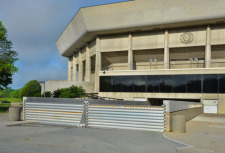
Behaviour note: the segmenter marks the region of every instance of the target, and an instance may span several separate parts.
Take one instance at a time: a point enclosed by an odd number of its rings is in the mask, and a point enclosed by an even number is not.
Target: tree
[[[7,37],[7,31],[5,27],[3,26],[1,20],[0,22],[0,89],[5,88],[7,88],[8,85],[12,83],[12,78],[13,74],[17,72],[18,70],[18,68],[13,64],[19,59],[17,58],[18,54],[16,51],[12,50],[12,43]]]
[[[21,89],[18,89],[13,91],[10,93],[10,98],[21,98]]]
[[[21,90],[21,97],[40,97],[41,95],[41,87],[37,80],[32,80],[27,83],[25,85]]]
[[[45,97],[43,96],[47,97],[52,97],[52,95],[51,91],[46,91],[46,92],[42,94],[42,97]]]

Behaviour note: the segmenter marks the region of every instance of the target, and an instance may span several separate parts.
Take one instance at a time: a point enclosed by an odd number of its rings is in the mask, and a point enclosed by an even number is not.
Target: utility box
[[[217,114],[218,112],[218,100],[203,100],[204,109],[204,113]]]

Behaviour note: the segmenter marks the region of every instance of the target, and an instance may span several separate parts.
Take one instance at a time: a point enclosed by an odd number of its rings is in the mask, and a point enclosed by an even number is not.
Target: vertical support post
[[[133,52],[132,45],[133,47],[132,42],[132,35],[130,32],[129,35],[128,39],[130,40],[128,40],[129,44],[128,49],[129,47],[128,52],[128,70],[133,70]]]
[[[165,30],[164,46],[164,69],[169,69],[170,68],[169,57],[169,49],[168,40],[169,38],[168,29]]]
[[[82,55],[82,50],[80,50],[79,53],[79,74],[78,81],[83,81],[83,68]]]
[[[208,25],[206,31],[206,39],[205,54],[205,68],[210,68],[211,66],[211,29],[210,25]]]
[[[86,76],[85,81],[90,81],[91,79],[91,65],[90,50],[90,45],[88,44],[86,44],[86,70],[85,68],[86,72],[85,71]]]
[[[98,93],[99,91],[99,83],[100,85],[99,80],[100,80],[99,77],[99,71],[101,71],[101,41],[99,35],[96,39],[96,60],[95,64],[96,62],[95,69],[95,92]]]
[[[72,73],[71,70],[72,65],[71,62],[71,58],[69,58],[68,61],[68,81],[72,81],[71,78]]]
[[[77,81],[77,65],[76,67],[77,63],[76,55],[74,52],[73,57],[73,81]]]
[[[84,107],[82,117],[80,123],[80,125],[78,126],[83,127],[87,127],[88,125],[88,108],[89,102],[88,101],[84,101],[84,105],[83,103]]]

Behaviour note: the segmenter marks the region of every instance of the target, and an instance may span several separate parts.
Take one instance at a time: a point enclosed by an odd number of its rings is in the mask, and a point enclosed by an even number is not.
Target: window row
[[[151,75],[145,76],[147,75],[141,76],[101,76],[100,79],[100,92],[139,92],[162,93],[225,93],[225,74],[196,74],[192,75]]]

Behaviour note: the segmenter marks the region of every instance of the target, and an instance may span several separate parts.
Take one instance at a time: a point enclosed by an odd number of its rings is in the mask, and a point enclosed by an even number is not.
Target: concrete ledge
[[[196,107],[198,108],[193,108],[185,110],[175,112],[169,113],[171,112],[166,112],[166,131],[169,132],[172,130],[172,116],[179,115],[183,115],[185,116],[185,120],[186,122],[203,113],[203,107]]]

